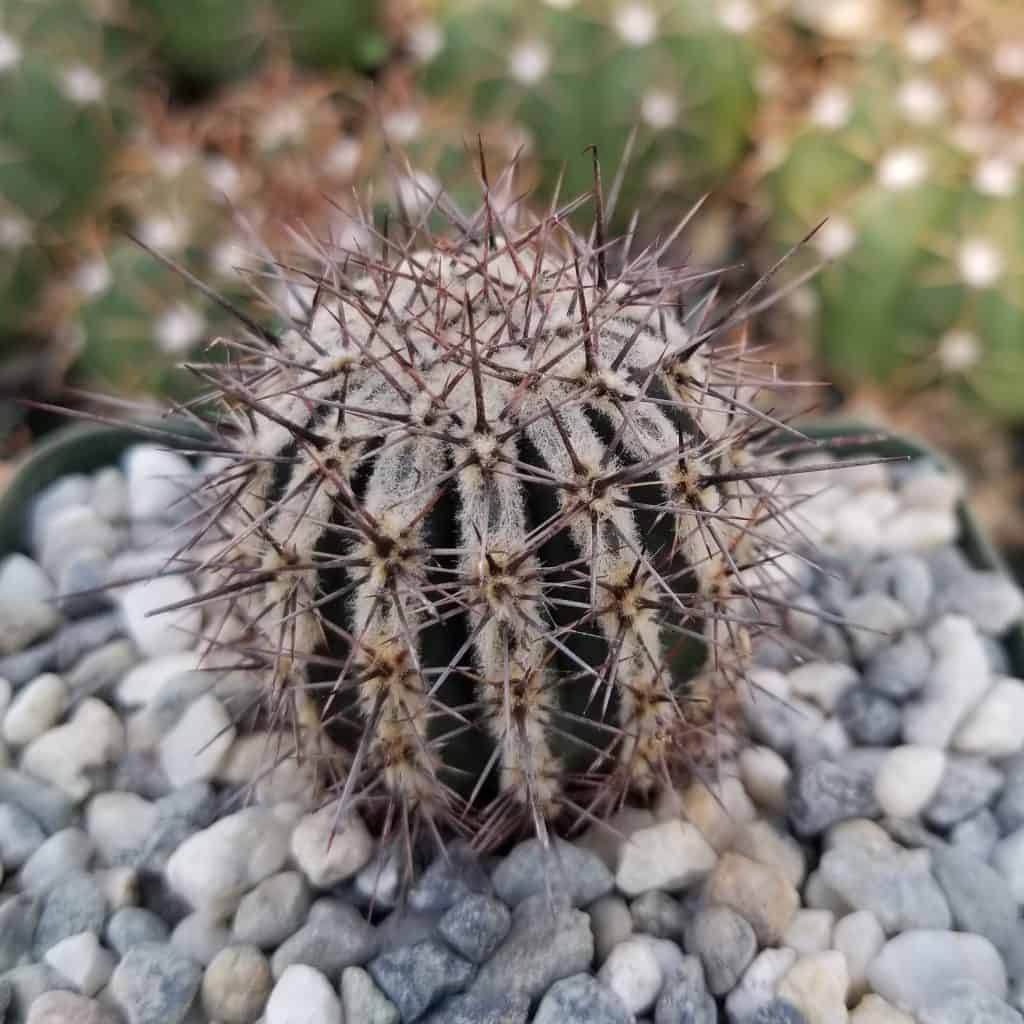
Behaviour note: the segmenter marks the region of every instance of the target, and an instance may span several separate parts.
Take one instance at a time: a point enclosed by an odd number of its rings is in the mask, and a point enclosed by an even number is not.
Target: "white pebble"
[[[26,555],[19,553],[14,553],[0,561],[0,593],[10,597],[18,597],[27,601],[46,601],[55,596],[54,583],[38,564]]]
[[[779,996],[792,1002],[804,1015],[808,1024],[845,1024],[848,1018],[845,1002],[849,979],[845,959],[842,953],[831,950],[800,957],[782,980],[778,989]]]
[[[1011,755],[1024,749],[1024,681],[1015,678],[999,677],[958,729],[953,741],[954,748],[965,753],[975,753],[995,757]]]
[[[264,808],[250,807],[224,818],[186,839],[169,858],[166,869],[168,883],[195,908],[209,913],[226,915],[236,908],[243,895],[261,881],[280,870],[288,856],[288,835],[286,826],[272,813]]]
[[[91,997],[101,990],[108,982],[113,972],[115,961],[113,954],[101,946],[94,932],[85,931],[61,940],[46,951],[44,959],[76,988],[79,993]]]
[[[694,782],[681,793],[668,789],[663,790],[655,805],[655,816],[660,820],[682,819],[695,826],[714,849],[721,852],[729,848],[738,829],[757,817],[756,809],[739,779],[729,776],[717,782]]]
[[[138,905],[140,897],[140,887],[138,874],[134,868],[124,866],[105,868],[94,872],[96,878],[112,912],[123,907]]]
[[[980,636],[969,620],[961,616],[947,615],[938,620],[929,630],[927,637],[934,655],[934,661],[922,697],[908,704],[904,711],[903,734],[909,744],[944,748],[948,746],[959,725],[989,687],[991,678],[989,661]]]
[[[291,838],[291,852],[295,861],[313,886],[326,888],[349,878],[367,864],[374,852],[374,843],[362,820],[356,816],[338,819],[335,807],[329,805],[314,813],[305,815],[296,825]]]
[[[946,757],[943,751],[934,747],[905,745],[891,749],[885,754],[875,778],[874,787],[875,796],[884,813],[895,818],[913,818],[926,807],[938,790],[946,764]]]
[[[1005,999],[1007,988],[1006,968],[999,953],[990,941],[980,935],[942,930],[920,929],[907,931],[890,939],[868,966],[867,977],[871,988],[899,1009],[915,1015],[933,1000],[936,992],[953,982],[962,979],[973,981],[1000,999]]]
[[[795,913],[783,937],[783,945],[795,950],[802,955],[824,952],[830,947],[835,919],[834,913],[826,909],[801,909]]]
[[[916,1024],[915,1019],[897,1009],[877,994],[871,993],[864,996],[853,1011],[850,1017],[850,1024]]]
[[[651,947],[637,936],[625,940],[613,949],[598,972],[598,979],[619,997],[630,1013],[639,1014],[650,1008],[657,998],[664,981],[662,969]]]
[[[846,958],[849,975],[848,999],[855,1002],[867,989],[867,966],[885,944],[885,933],[876,916],[871,911],[861,910],[843,916],[835,925],[832,941],[835,949],[843,953]]]
[[[118,684],[115,692],[117,701],[120,706],[128,708],[144,707],[158,694],[165,684],[181,674],[200,668],[200,652],[195,649],[186,651],[162,655],[147,659],[128,671]]]
[[[812,702],[827,713],[832,713],[839,698],[846,689],[858,682],[858,675],[851,665],[831,662],[810,662],[790,671],[787,677],[791,692]]]
[[[150,445],[136,445],[127,452],[124,459],[130,515],[134,521],[165,520],[169,517],[183,517],[186,510],[181,498],[194,483],[194,473],[190,464],[182,455]]]
[[[896,552],[918,552],[953,543],[959,536],[958,518],[951,511],[936,511],[914,508],[899,513],[885,522],[881,538],[881,550]]]
[[[190,581],[180,576],[162,576],[155,579],[138,583],[117,592],[127,630],[138,648],[144,655],[155,656],[184,651],[193,648],[202,627],[202,611],[194,606],[157,614],[156,610],[191,600],[197,595]]]
[[[616,878],[616,885],[621,892],[630,897],[655,889],[671,892],[684,889],[708,875],[718,859],[715,851],[694,825],[677,820],[672,820],[637,830],[622,847]]]
[[[314,968],[301,964],[292,964],[284,970],[274,987],[267,1003],[263,1019],[266,1024],[342,1024],[342,1012],[340,1000],[323,974]]]
[[[236,728],[220,701],[213,694],[205,694],[192,702],[173,729],[164,737],[159,746],[161,764],[168,779],[175,787],[181,787],[191,782],[204,781],[213,778],[235,740]]]
[[[1015,898],[1019,904],[1024,904],[1024,826],[1007,835],[996,843],[991,858],[992,866],[1002,874],[1009,884]]]
[[[59,577],[59,571],[69,556],[87,548],[95,548],[105,556],[111,556],[118,548],[120,544],[119,534],[90,507],[83,505],[75,505],[57,511],[46,523],[40,559],[43,568],[55,579]]]
[[[785,812],[788,800],[787,788],[792,773],[786,760],[771,748],[763,746],[746,747],[740,754],[738,764],[741,778],[746,789],[754,801],[766,810],[781,814]]]
[[[954,513],[957,503],[963,494],[964,486],[962,478],[955,474],[941,471],[921,470],[909,475],[900,490],[900,497],[905,506],[947,513]]]
[[[59,787],[76,801],[82,800],[92,792],[95,782],[89,770],[113,763],[125,750],[124,726],[109,705],[95,698],[88,698],[80,704],[68,722],[37,737],[25,749],[20,763],[24,770]]]
[[[117,862],[123,855],[135,853],[146,844],[156,825],[158,812],[154,804],[135,793],[118,791],[106,791],[95,795],[88,803],[85,816],[87,832],[99,851],[102,861],[109,865]]]
[[[23,747],[54,726],[59,720],[65,708],[68,697],[67,687],[57,674],[45,673],[32,680],[14,697],[3,718],[3,739],[14,747]]]
[[[796,961],[797,953],[792,948],[765,948],[755,958],[744,973],[739,983],[726,998],[726,1008],[729,1019],[736,1024],[752,1016],[763,1005],[771,1001],[776,995],[779,983]]]

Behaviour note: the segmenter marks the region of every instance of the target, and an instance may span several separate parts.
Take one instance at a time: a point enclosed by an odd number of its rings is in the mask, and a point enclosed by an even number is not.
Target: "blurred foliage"
[[[745,261],[733,284],[739,290],[820,222],[822,226],[775,276],[784,297],[760,319],[763,331],[809,372],[835,381],[845,402],[876,407],[897,420],[918,409],[918,427],[952,448],[969,436],[977,466],[988,466],[983,446],[1009,452],[1008,431],[1024,431],[1024,9],[1016,0],[300,0],[5,0],[0,12],[0,395],[55,396],[66,383],[129,396],[184,395],[203,380],[172,371],[174,363],[227,357],[226,337],[245,338],[226,310],[152,254],[181,265],[237,307],[281,320],[301,315],[308,296],[283,291],[272,260],[317,262],[338,242],[373,247],[395,222],[428,211],[442,181],[456,206],[473,203],[482,147],[497,209],[511,218],[529,188],[547,197],[560,180],[563,199],[591,189],[595,146],[615,231],[629,230],[638,211],[642,245],[671,230],[706,189],[712,193],[672,256],[698,263]],[[10,407],[0,410],[0,434],[18,421]],[[808,284],[802,275],[817,263],[826,265]]]

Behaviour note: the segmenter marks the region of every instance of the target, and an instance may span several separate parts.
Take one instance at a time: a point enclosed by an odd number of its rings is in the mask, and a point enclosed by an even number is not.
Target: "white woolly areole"
[[[757,21],[757,12],[753,5],[747,0],[727,0],[717,11],[718,21],[727,31],[739,35],[748,33],[755,25]]]
[[[146,217],[140,224],[138,231],[140,239],[148,246],[159,251],[171,251],[180,250],[188,243],[190,228],[186,219],[181,214],[157,214]]]
[[[940,118],[946,108],[946,98],[939,86],[930,79],[916,76],[902,84],[897,94],[897,104],[906,118],[914,124],[931,124]]]
[[[89,105],[99,102],[104,96],[106,91],[105,84],[101,76],[93,69],[83,64],[75,64],[61,71],[60,79],[62,91],[73,102],[81,106]]]
[[[0,73],[3,73],[11,69],[18,64],[21,58],[21,47],[13,37],[6,33],[0,31]]]
[[[822,127],[830,129],[837,129],[842,127],[848,122],[852,109],[852,100],[848,90],[840,86],[834,85],[828,85],[819,91],[812,100],[809,111],[811,120]]]
[[[976,165],[972,179],[975,188],[980,192],[987,195],[1002,197],[1013,196],[1017,190],[1019,181],[1019,168],[1017,163],[1008,157],[996,155],[985,158]]]
[[[813,241],[822,255],[828,258],[836,258],[844,255],[852,249],[856,242],[856,232],[853,226],[847,219],[840,217],[830,217],[821,227],[814,237]]]
[[[551,53],[549,48],[542,40],[530,39],[519,43],[510,50],[508,61],[509,75],[521,85],[535,85],[547,75],[551,65]]]
[[[218,199],[223,198],[230,200],[237,199],[241,192],[242,180],[241,171],[235,163],[226,157],[217,156],[208,158],[204,163],[204,172],[207,185]]]
[[[400,107],[384,113],[381,119],[381,129],[387,138],[400,145],[408,144],[417,138],[422,130],[422,118],[418,110],[412,107]]]
[[[657,129],[665,129],[673,126],[677,121],[679,114],[679,102],[677,97],[669,91],[660,89],[653,89],[644,94],[641,100],[641,115],[646,123]]]
[[[993,69],[1002,77],[1010,79],[1024,79],[1024,41],[1015,40],[1001,43],[996,47],[992,60]]]
[[[95,297],[107,291],[112,283],[112,276],[107,262],[101,258],[96,258],[83,263],[76,268],[72,276],[72,282],[75,288],[83,295],[89,297]]]
[[[882,156],[878,163],[877,176],[880,186],[895,191],[908,189],[923,182],[929,170],[929,161],[927,153],[920,148],[908,147],[890,151]]]
[[[160,350],[168,354],[182,354],[187,352],[203,338],[206,328],[206,318],[193,307],[183,302],[178,302],[157,316],[154,323],[154,337]]]
[[[904,32],[904,49],[910,59],[919,63],[925,63],[933,60],[944,52],[947,43],[945,33],[940,25],[926,20],[919,20],[911,23]]]
[[[656,36],[658,27],[658,15],[654,8],[645,3],[626,3],[618,6],[613,12],[612,18],[614,27],[622,40],[628,45],[638,47],[647,45],[653,41]]]
[[[32,224],[24,217],[16,213],[8,212],[0,214],[0,249],[7,251],[17,251],[30,242],[33,236]]]
[[[1002,275],[1004,268],[1003,257],[998,247],[986,238],[971,238],[964,241],[959,248],[957,255],[957,263],[961,278],[968,285],[975,288],[986,288],[994,285]]]
[[[406,31],[405,37],[407,49],[419,63],[428,63],[440,54],[443,49],[445,40],[443,29],[435,20],[425,19],[413,23]]]
[[[976,334],[965,329],[955,328],[946,332],[939,341],[938,357],[943,370],[952,373],[962,373],[970,369],[978,363],[982,350],[980,341]]]

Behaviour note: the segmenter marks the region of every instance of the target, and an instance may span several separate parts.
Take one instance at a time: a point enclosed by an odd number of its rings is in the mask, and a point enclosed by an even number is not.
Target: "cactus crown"
[[[685,222],[660,246],[632,253],[629,239],[607,242],[599,171],[593,191],[532,220],[519,207],[496,208],[484,169],[482,207],[467,218],[436,194],[405,241],[398,242],[364,224],[374,250],[324,250],[322,267],[278,271],[294,312],[285,332],[228,344],[238,359],[206,369],[219,402],[226,466],[204,485],[211,513],[193,547],[213,646],[227,646],[260,670],[273,717],[287,719],[333,775],[342,814],[355,807],[412,836],[455,825],[486,849],[531,826],[540,837],[611,812],[631,794],[650,792],[702,764],[727,726],[720,696],[741,680],[752,626],[751,604],[775,602],[784,510],[774,460],[780,421],[756,411],[756,391],[772,384],[738,325],[754,306],[755,291],[721,311],[715,305],[714,273],[663,262]],[[567,217],[589,200],[598,211],[589,238],[572,232]],[[442,208],[451,223],[443,235],[427,227]]]

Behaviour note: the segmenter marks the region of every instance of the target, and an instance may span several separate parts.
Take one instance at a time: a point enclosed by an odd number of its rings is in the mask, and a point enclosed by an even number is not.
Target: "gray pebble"
[[[987,761],[979,758],[949,756],[936,794],[923,812],[924,821],[938,829],[946,830],[978,812],[992,801],[1003,785],[1003,775]]]
[[[907,611],[911,625],[920,625],[927,617],[934,593],[934,583],[928,564],[921,558],[912,554],[898,554],[869,565],[859,580],[860,587],[865,591],[879,591],[889,594]]]
[[[103,551],[87,548],[77,552],[62,565],[58,578],[59,609],[64,616],[73,619],[81,618],[107,609],[112,604],[110,594],[103,588],[107,582],[109,559]]]
[[[842,628],[834,623],[826,622],[822,624],[812,647],[819,656],[819,660],[835,663],[848,663],[852,661],[850,644]]]
[[[84,931],[92,932],[98,936],[102,934],[107,915],[107,901],[95,877],[82,871],[70,875],[53,885],[43,898],[43,907],[34,938],[35,953],[40,957],[60,940]]]
[[[370,962],[367,968],[375,981],[397,1007],[404,1023],[417,1020],[432,1006],[446,996],[462,991],[472,980],[475,969],[469,962],[458,956],[437,940],[426,940],[415,945],[381,955]]]
[[[990,858],[996,843],[1000,837],[999,824],[991,810],[984,808],[971,816],[959,822],[950,832],[950,840],[954,847],[979,860],[987,862]]]
[[[1019,587],[1003,572],[972,570],[961,578],[955,587],[944,588],[937,593],[936,609],[939,614],[956,614],[968,617],[981,633],[997,636],[1003,634],[1012,623],[1019,619],[1024,603]]]
[[[931,652],[926,641],[919,633],[908,632],[891,644],[881,648],[865,663],[863,676],[865,685],[874,691],[897,701],[904,701],[921,690],[927,679],[932,660]]]
[[[39,675],[56,667],[57,661],[57,643],[53,640],[47,640],[15,654],[0,658],[0,678],[5,678],[16,688],[28,683]]]
[[[236,942],[254,945],[266,950],[274,949],[301,928],[308,914],[311,902],[309,887],[300,872],[284,871],[267,878],[242,898],[233,920],[233,935]]]
[[[30,956],[35,932],[43,908],[43,899],[40,895],[22,893],[8,897],[0,906],[0,974],[19,966]]]
[[[484,998],[465,993],[448,997],[423,1020],[423,1024],[526,1024],[529,1011],[529,1001],[522,996],[496,996]],[[558,1018],[564,1022],[574,1018]],[[539,1020],[540,1016],[534,1018],[534,1024]]]
[[[1009,834],[1024,825],[1024,754],[1018,754],[1006,761],[1002,766],[1005,780],[1003,790],[993,809],[1003,834]]]
[[[130,906],[117,909],[111,916],[105,928],[105,943],[120,956],[124,956],[133,947],[149,943],[167,943],[169,936],[169,929],[166,923],[154,912],[146,908]]]
[[[655,889],[636,898],[629,906],[634,931],[651,935],[657,938],[668,939],[677,939],[683,934],[684,916],[680,903],[669,894]]]
[[[462,956],[476,964],[484,962],[504,939],[511,928],[511,915],[506,905],[495,898],[480,894],[469,894],[447,911],[438,924],[438,932],[452,948]]]
[[[487,893],[493,891],[490,880],[480,861],[479,856],[462,840],[453,843],[429,865],[413,886],[409,895],[409,907],[416,911],[444,911],[470,892]]]
[[[135,793],[148,800],[156,801],[170,794],[172,787],[162,767],[158,754],[151,751],[136,751],[128,750],[116,763],[111,781],[111,790]]]
[[[343,968],[365,964],[377,952],[379,945],[376,930],[354,906],[335,899],[323,898],[316,901],[310,909],[307,923],[277,948],[270,962],[275,980],[292,964],[304,964],[320,971],[332,982],[337,982]]]
[[[123,472],[115,465],[98,470],[93,476],[90,504],[107,522],[118,523],[129,516],[129,498],[126,481]]]
[[[56,648],[56,671],[63,673],[73,669],[84,656],[123,633],[123,628],[120,613],[116,611],[108,611],[64,625],[53,638]]]
[[[163,871],[171,855],[188,837],[212,824],[217,817],[218,799],[213,787],[208,782],[193,782],[171,792],[155,802],[156,817],[148,839],[132,865],[157,873]]]
[[[420,911],[399,907],[394,910],[378,925],[377,930],[380,952],[391,951],[414,945],[434,936],[439,922],[444,912],[439,910],[428,910]]]
[[[96,849],[88,834],[79,828],[69,827],[53,834],[40,846],[22,868],[18,877],[19,886],[24,890],[46,891],[70,873],[88,870]]]
[[[92,493],[92,482],[86,475],[77,473],[64,475],[41,491],[31,502],[28,515],[28,529],[29,541],[34,550],[38,550],[42,547],[44,535],[50,519],[57,513],[69,507],[88,504]]]
[[[19,868],[37,851],[47,838],[44,830],[34,817],[17,804],[5,802],[0,804],[0,861],[5,869],[12,870]]]
[[[835,709],[835,713],[853,741],[866,746],[891,746],[901,733],[902,718],[899,706],[889,699],[862,686],[853,686],[847,688],[840,696]]]
[[[4,597],[0,602],[0,655],[10,655],[28,648],[35,642],[52,634],[60,622],[60,617],[54,606],[47,602]]]
[[[654,1017],[655,1024],[717,1024],[718,1013],[715,1001],[707,989],[702,964],[696,956],[684,956],[674,977],[668,981],[657,1000]]]
[[[932,870],[947,899],[953,918],[954,925],[960,930],[979,934],[989,939],[1004,956],[1024,939],[1013,891],[1005,878],[989,865],[953,848],[938,848],[932,852]]]
[[[508,905],[514,907],[529,896],[554,891],[567,895],[574,906],[585,906],[610,892],[614,886],[614,880],[606,865],[595,853],[561,840],[556,840],[546,849],[538,839],[531,839],[517,845],[498,865],[492,877],[495,892]]]
[[[633,1017],[617,995],[588,974],[580,973],[561,980],[552,985],[541,1001],[532,1024],[561,1024],[572,1021],[584,1021],[596,1024],[630,1024]]]
[[[201,912],[197,911],[183,917],[174,927],[169,940],[173,947],[191,960],[207,967],[232,941],[230,930],[219,920]]]
[[[538,894],[527,898],[514,909],[512,930],[490,959],[481,968],[472,991],[479,996],[508,995],[522,995],[532,1000],[540,997],[554,982],[589,969],[593,957],[594,947],[589,918],[584,912],[572,908],[562,901],[551,902],[546,896]]]
[[[935,591],[939,593],[959,585],[967,575],[973,571],[964,553],[958,546],[943,546],[928,553],[927,559],[935,584]]]
[[[1024,1017],[1009,1005],[982,985],[971,979],[964,978],[952,982],[939,993],[933,1001],[919,1010],[916,1017],[920,1024],[1024,1024]]]
[[[793,1004],[787,1000],[777,996],[761,1006],[749,1016],[743,1018],[738,1024],[807,1024],[807,1020],[804,1014]]]
[[[930,854],[927,850],[874,849],[856,842],[849,842],[833,847],[822,856],[819,869],[825,884],[855,910],[869,910],[875,914],[888,935],[912,929],[946,930],[950,928],[952,919],[946,898],[930,870]]]
[[[202,968],[166,943],[145,943],[128,951],[116,967],[110,983],[111,995],[131,1024],[180,1024],[188,1016],[190,1007],[201,983]]]
[[[757,952],[757,940],[752,927],[746,920],[729,907],[715,905],[701,909],[686,928],[686,949],[701,958],[708,989],[715,995],[724,995],[735,986]]]
[[[37,562],[22,553],[13,553],[0,561],[0,598],[40,601],[47,601],[54,597],[56,593],[53,582]]]
[[[902,604],[888,594],[878,591],[868,591],[850,600],[844,610],[847,633],[857,660],[865,661],[891,642],[910,624],[910,616]]]
[[[756,641],[753,654],[753,660],[757,665],[785,672],[793,665],[794,661],[792,651],[783,641],[775,637],[769,635],[760,638]]]
[[[72,693],[78,695],[99,695],[115,686],[129,670],[140,661],[140,656],[131,640],[119,639],[105,643],[86,654],[66,676],[65,680]]]
[[[801,768],[795,772],[790,784],[788,811],[791,824],[798,837],[813,837],[839,821],[857,817],[875,818],[881,811],[874,796],[872,774],[851,770],[832,762],[822,760]]]
[[[32,1003],[46,991],[72,991],[72,986],[63,976],[47,963],[33,963],[16,967],[4,974],[0,979],[0,983],[9,986],[10,1001],[5,1020],[7,1024],[25,1024]]]

